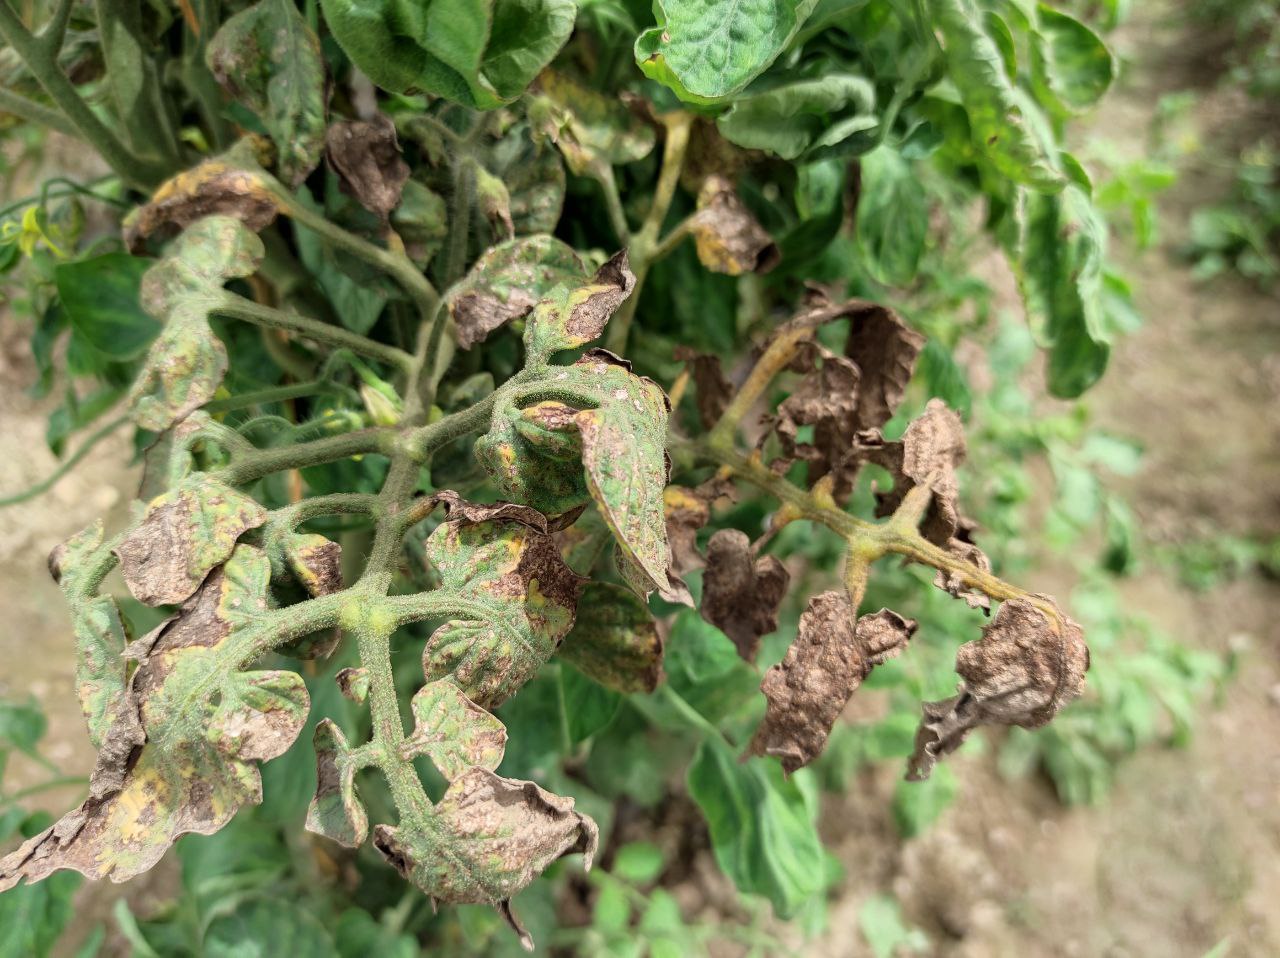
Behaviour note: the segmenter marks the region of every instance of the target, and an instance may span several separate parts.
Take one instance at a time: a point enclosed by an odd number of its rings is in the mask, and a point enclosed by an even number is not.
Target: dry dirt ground
[[[1198,958],[1221,944],[1220,956],[1280,955],[1280,587],[1252,577],[1197,595],[1151,568],[1124,585],[1126,600],[1184,643],[1217,650],[1243,650],[1243,667],[1219,706],[1206,714],[1189,749],[1141,752],[1123,768],[1111,799],[1101,807],[1064,809],[1042,782],[1006,783],[987,757],[960,759],[961,798],[924,837],[905,843],[896,840],[889,805],[898,769],[869,771],[848,796],[828,803],[823,832],[848,874],[832,905],[828,935],[798,948],[805,956],[851,958],[865,954],[856,916],[868,895],[891,893],[902,902],[908,920],[929,932],[932,954],[951,956],[1150,956]],[[1276,300],[1230,280],[1195,286],[1175,256],[1191,209],[1222,191],[1222,177],[1191,157],[1176,188],[1163,199],[1164,243],[1140,257],[1120,251],[1121,262],[1140,283],[1138,298],[1147,326],[1120,344],[1107,377],[1088,397],[1096,421],[1146,444],[1147,468],[1126,487],[1149,533],[1163,542],[1222,529],[1239,534],[1280,534],[1280,311]],[[49,548],[106,511],[121,519],[137,479],[123,437],[105,443],[33,508],[0,511],[0,602],[7,624],[0,632],[0,696],[33,694],[49,708],[48,756],[65,769],[89,769],[93,758],[74,706],[69,625],[60,597],[43,569]],[[1135,20],[1112,39],[1126,61],[1125,79],[1085,130],[1134,155],[1143,149],[1159,95],[1183,87],[1199,72],[1210,42],[1178,22],[1173,3],[1135,5]],[[0,490],[21,488],[54,468],[42,438],[46,406],[23,393],[34,377],[24,331],[0,317]],[[1205,143],[1231,142],[1243,106],[1232,92],[1200,89],[1193,117]],[[1073,582],[1050,566],[1030,586],[1063,595]],[[71,797],[50,794],[42,804],[55,812]]]

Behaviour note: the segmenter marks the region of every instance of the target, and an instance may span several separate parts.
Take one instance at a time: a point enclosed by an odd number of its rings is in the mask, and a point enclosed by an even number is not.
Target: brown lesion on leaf
[[[610,317],[631,294],[636,284],[636,278],[630,269],[627,249],[623,249],[616,253],[596,271],[589,286],[583,288],[577,302],[573,300],[567,316],[563,320],[565,332],[581,345],[590,342],[601,336]]]
[[[730,179],[714,173],[704,180],[698,195],[698,210],[690,220],[689,227],[694,237],[699,260],[710,270],[734,276],[749,272],[767,273],[780,262],[781,256],[778,247],[739,197]]]
[[[761,638],[777,629],[779,609],[790,580],[789,572],[774,555],[756,557],[746,534],[737,529],[723,529],[713,535],[708,544],[706,570],[704,574],[701,613],[704,619],[721,629],[732,640],[742,659],[753,663],[758,652]]]
[[[735,389],[725,375],[718,357],[707,353],[701,353],[683,346],[677,346],[673,355],[675,359],[685,362],[695,386],[695,398],[700,421],[704,429],[711,429],[727,409]]]
[[[330,165],[338,175],[341,189],[385,222],[399,203],[404,186],[410,175],[409,167],[402,158],[394,123],[387,115],[379,113],[369,120],[342,120],[329,125],[325,139],[325,155]]]

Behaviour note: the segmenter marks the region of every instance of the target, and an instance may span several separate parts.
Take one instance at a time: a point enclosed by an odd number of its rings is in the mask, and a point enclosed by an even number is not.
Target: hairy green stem
[[[231,485],[245,485],[275,472],[323,464],[355,456],[370,454],[391,455],[395,440],[395,430],[389,427],[376,427],[291,445],[233,451],[231,463],[213,473],[214,477]]]
[[[591,174],[600,184],[606,204],[606,210],[615,233],[621,245],[628,246],[631,241],[631,232],[622,203],[612,166],[606,161],[600,161],[592,165]]]
[[[265,388],[239,394],[220,400],[212,400],[201,408],[212,416],[234,411],[257,405],[262,405],[325,393],[344,392],[342,388],[323,379]]]

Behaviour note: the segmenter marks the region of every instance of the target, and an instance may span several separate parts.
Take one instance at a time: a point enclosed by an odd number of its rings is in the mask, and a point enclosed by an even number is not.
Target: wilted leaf
[[[283,552],[290,570],[311,596],[329,595],[342,589],[341,561],[341,549],[340,544],[318,534],[288,533],[283,540]]]
[[[788,571],[775,556],[754,557],[747,534],[735,529],[724,529],[716,532],[708,542],[707,565],[704,575],[701,611],[703,617],[728,635],[745,661],[753,662],[758,651],[761,637],[776,630],[778,625],[778,611],[790,580]]]
[[[258,170],[235,163],[233,156],[208,159],[162,183],[149,202],[130,213],[124,224],[124,240],[130,249],[137,252],[145,239],[158,232],[175,232],[186,228],[206,217],[230,217],[242,222],[250,232],[257,233],[274,221],[279,211],[278,202],[269,187],[266,177]]]
[[[585,587],[574,626],[559,650],[560,655],[597,683],[623,693],[652,692],[661,680],[663,645],[656,623],[646,604],[630,591],[610,583],[592,582]]]
[[[234,217],[212,216],[193,224],[171,246],[168,255],[145,273],[141,288],[142,303],[147,312],[166,324],[148,352],[144,366],[130,394],[132,416],[137,425],[155,431],[165,430],[211,399],[227,370],[227,350],[208,325],[208,314],[215,305],[224,280],[252,275],[263,255],[262,241]]]
[[[115,550],[124,579],[134,597],[148,605],[178,604],[195,592],[210,571],[230,557],[240,535],[246,530],[260,526],[267,520],[266,511],[255,501],[205,473],[193,473],[174,489],[152,501],[140,523],[130,531]]]
[[[916,361],[927,340],[924,336],[906,324],[893,310],[876,304],[862,303],[856,311],[851,310],[852,322],[844,353],[859,369],[857,426],[859,430],[879,427],[890,420],[901,401],[915,368]]]
[[[908,780],[926,779],[939,758],[959,748],[970,730],[980,725],[1013,725],[1034,729],[1048,723],[1062,708],[1082,692],[1090,656],[1079,625],[1062,615],[1050,598],[1034,597],[1003,602],[992,622],[984,628],[982,639],[962,645],[957,651],[956,670],[961,678],[957,697],[923,704],[924,716],[917,734],[915,750],[908,763]]]
[[[580,347],[600,337],[609,319],[635,287],[636,279],[629,266],[627,253],[624,249],[606,261],[586,285],[580,282],[574,287],[560,285],[548,290],[534,308],[526,324],[525,343],[531,361],[545,361],[553,352]]]
[[[553,103],[559,115],[552,118],[548,134],[563,155],[571,171],[576,175],[587,175],[599,164],[610,166],[623,165],[643,158],[651,152],[657,138],[652,127],[642,122],[617,99],[588,88],[560,72],[549,68],[539,74],[537,90]]]
[[[538,301],[558,287],[574,288],[582,283],[586,273],[586,267],[573,249],[550,235],[536,235],[505,242],[488,250],[472,267],[465,278],[450,291],[446,303],[457,327],[459,347],[466,349],[485,340],[493,331],[526,314]]]
[[[368,834],[368,817],[363,805],[356,794],[354,780],[357,768],[343,732],[331,719],[325,718],[316,726],[313,742],[316,754],[317,780],[316,793],[309,806],[305,826],[307,830],[350,848],[361,846]]]
[[[427,0],[406,11],[396,0],[321,0],[325,21],[346,54],[377,86],[394,93],[425,93],[478,109],[492,109],[516,99],[559,50],[572,32],[576,11],[574,0],[474,0],[465,4],[454,0]]]
[[[184,605],[179,613],[128,649],[141,662],[131,678],[128,695],[118,700],[90,785],[89,796],[82,805],[0,862],[0,891],[25,878],[32,882],[66,867],[91,877],[124,881],[152,867],[178,836],[191,832],[209,834],[223,827],[241,805],[261,801],[261,782],[256,763],[284,753],[304,726],[309,703],[302,677],[287,671],[238,671],[253,646],[240,635],[253,630],[266,611],[270,565],[264,553],[243,543]]]
[[[451,516],[430,535],[424,545],[426,558],[442,577],[438,592],[456,601],[459,611],[433,633],[424,650],[423,661],[427,681],[450,677],[479,706],[490,709],[512,695],[548,660],[572,625],[582,581],[564,563],[551,536],[521,522],[498,518],[477,522]]]
[[[818,78],[803,78],[768,86],[757,93],[748,92],[736,98],[732,107],[717,119],[717,128],[724,138],[741,147],[769,151],[786,160],[813,161],[831,157],[853,156],[876,146],[879,119],[875,111],[875,88],[866,78],[849,74],[830,73]]]
[[[531,782],[503,778],[486,769],[471,768],[453,782],[424,825],[404,821],[397,827],[378,825],[374,830],[374,845],[390,864],[434,900],[449,903],[487,903],[496,905],[520,935],[527,949],[533,943],[510,912],[510,900],[553,862],[568,854],[583,853],[585,868],[589,869],[598,843],[598,830],[593,820],[574,810],[574,800],[547,792]]]
[[[698,352],[683,346],[677,346],[672,357],[686,363],[695,387],[695,397],[700,420],[703,427],[709,430],[717,423],[727,408],[734,392],[733,386],[724,375],[719,358],[714,355]]]
[[[845,503],[851,493],[860,463],[856,453],[854,441],[858,426],[860,370],[850,359],[824,352],[819,367],[807,375],[778,409],[774,428],[787,458],[798,457],[808,462],[807,481],[810,488],[823,477],[832,476],[832,494],[837,502]],[[798,429],[804,426],[813,426],[811,442],[797,443]]]
[[[711,506],[717,499],[734,496],[735,489],[731,479],[717,475],[693,488],[669,484],[664,491],[664,509],[667,533],[672,557],[672,568],[679,575],[704,565],[703,557],[697,548],[696,540],[698,531],[707,525],[711,517]]]
[[[945,546],[946,550],[985,572],[990,572],[992,568],[991,561],[971,539],[977,525],[961,516],[956,534]],[[970,608],[978,608],[989,612],[991,604],[990,598],[979,590],[968,587],[961,576],[940,569],[934,579],[934,585],[955,597],[963,599]]]
[[[400,745],[400,756],[406,760],[425,754],[447,780],[453,781],[463,776],[469,767],[478,766],[491,771],[496,769],[502,760],[507,738],[506,729],[498,719],[472,701],[448,678],[424,685],[413,697],[411,706],[415,721],[414,731]]]
[[[363,704],[367,699],[370,682],[368,671],[362,667],[344,667],[335,676],[335,680],[343,696],[357,704]]]
[[[319,41],[292,0],[262,0],[226,20],[206,47],[206,60],[217,81],[232,96],[259,116],[276,145],[281,179],[295,187],[317,166],[324,148],[327,89]]]
[[[731,182],[718,174],[707,178],[699,192],[697,213],[692,217],[691,226],[699,259],[710,271],[736,276],[746,272],[768,273],[779,262],[780,254],[772,239],[737,195]]]
[[[400,203],[402,191],[410,173],[409,167],[402,158],[394,124],[385,114],[378,113],[372,120],[340,121],[330,125],[325,137],[325,153],[330,164],[337,173],[342,190],[355,198],[364,207],[384,220]]]
[[[767,69],[787,46],[817,4],[817,0],[712,0],[698,3],[677,3],[660,0],[653,5],[657,25],[643,32],[635,41],[635,60],[645,75],[667,86],[686,102],[711,105],[725,102]]]
[[[777,756],[788,774],[813,761],[824,749],[831,730],[850,698],[874,666],[900,654],[918,625],[887,609],[859,618],[846,592],[832,591],[811,598],[800,620],[799,634],[780,663],[769,669],[760,687],[768,700],[768,709],[747,750],[748,754]]]

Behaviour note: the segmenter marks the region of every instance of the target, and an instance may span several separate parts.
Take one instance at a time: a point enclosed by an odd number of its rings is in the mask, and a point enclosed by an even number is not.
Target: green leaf
[[[63,874],[39,884],[28,883],[0,895],[0,958],[45,958],[52,953],[62,934],[74,917],[73,899],[83,880],[77,875]],[[40,812],[26,817],[21,824],[23,836],[34,834],[48,818]]]
[[[637,280],[629,268],[627,253],[623,250],[604,263],[587,283],[561,284],[548,288],[529,316],[524,339],[528,357],[526,363],[546,362],[554,352],[581,347],[599,337],[613,313],[632,293]]]
[[[388,303],[389,293],[379,281],[362,281],[360,277],[362,265],[349,254],[336,248],[317,233],[295,222],[293,226],[299,257],[326,297],[338,319],[346,329],[365,335],[373,328]],[[295,194],[299,202],[314,212],[323,214],[324,210],[303,186]],[[412,198],[414,191],[406,191]],[[405,235],[406,244],[411,240]]]
[[[892,958],[908,953],[924,953],[929,947],[928,938],[919,929],[911,928],[904,923],[898,903],[890,897],[878,895],[867,899],[858,911],[859,928],[876,958]]]
[[[309,958],[341,958],[332,939],[318,919],[297,902],[284,897],[246,901],[232,912],[213,919],[205,935],[202,952],[207,958],[276,958],[285,954],[305,955]]]
[[[950,805],[958,793],[958,783],[950,766],[939,766],[928,780],[920,781],[900,781],[895,789],[892,806],[895,821],[900,834],[905,838],[915,837],[927,830]]]
[[[662,643],[655,620],[646,603],[629,590],[610,583],[592,582],[585,587],[574,626],[559,650],[560,657],[571,663],[596,682],[610,689],[625,693],[654,691],[662,675]]]
[[[871,133],[880,123],[875,113],[875,88],[866,78],[846,73],[830,73],[818,78],[775,81],[759,92],[751,91],[735,100],[733,106],[717,120],[717,128],[726,139],[742,147],[768,150],[787,160],[810,160],[853,155],[870,150],[877,141]]]
[[[315,169],[324,151],[327,86],[319,41],[292,0],[261,0],[231,17],[219,29],[206,48],[206,61],[211,71],[228,93],[259,116],[276,146],[281,179],[295,187]]]
[[[1042,143],[1027,127],[1030,104],[1016,97],[1014,88],[1007,77],[999,48],[983,29],[981,16],[972,0],[939,0],[931,6],[932,22],[946,50],[948,73],[958,92],[969,118],[973,148],[988,161],[999,176],[1044,192],[1061,190],[1064,181]]]
[[[565,43],[573,29],[576,12],[575,0],[429,0],[408,5],[395,0],[322,0],[323,15],[336,40],[352,61],[377,85],[394,93],[425,93],[478,109],[492,109],[515,100]]]
[[[333,930],[333,935],[341,958],[420,958],[421,950],[417,940],[410,934],[397,931],[380,923],[363,907],[353,905],[342,912]]]
[[[741,763],[722,741],[704,739],[688,772],[688,789],[707,821],[716,860],[740,891],[766,896],[780,917],[788,918],[824,888],[824,859],[812,811],[794,778],[787,780],[777,762],[754,759]]]
[[[222,283],[229,278],[251,276],[264,254],[261,240],[235,217],[209,216],[189,226],[170,247],[165,257],[147,271],[142,280],[141,301],[146,312],[166,324],[148,352],[145,365],[131,392],[132,416],[138,426],[155,431],[163,431],[211,399],[227,370],[227,349],[209,328],[208,315],[220,300]]]
[[[634,884],[644,885],[657,880],[665,865],[663,852],[658,846],[647,842],[631,842],[617,850],[611,870],[612,875]]]
[[[1050,91],[1068,111],[1081,111],[1093,105],[1107,92],[1115,76],[1116,65],[1112,55],[1104,43],[1089,27],[1072,17],[1041,3],[1037,8],[1038,30],[1033,31],[1031,45],[1035,80]]]
[[[862,182],[857,212],[856,234],[863,261],[872,277],[885,285],[906,286],[916,277],[929,227],[927,195],[911,165],[896,152],[885,146],[865,155],[861,161]]]
[[[551,137],[562,154],[571,171],[577,175],[587,175],[599,165],[617,166],[643,159],[652,151],[656,141],[654,130],[630,112],[622,101],[584,86],[562,73],[548,68],[539,77],[537,89],[554,107],[558,114],[547,121]]]
[[[0,700],[0,750],[16,749],[30,755],[36,755],[36,745],[46,732],[47,724],[44,713],[34,699],[27,703]]]
[[[313,738],[316,761],[317,786],[315,795],[308,807],[305,826],[308,831],[321,835],[346,847],[358,847],[366,840],[368,829],[367,813],[355,790],[354,777],[358,768],[344,734],[335,722],[327,718],[317,724]]]
[[[426,754],[446,780],[452,781],[461,776],[468,767],[479,766],[492,771],[501,763],[507,739],[506,729],[500,721],[468,698],[451,680],[439,680],[423,686],[413,697],[411,707],[415,720],[414,732],[402,743],[400,754],[405,760]]]
[[[54,279],[62,306],[75,332],[95,349],[114,360],[127,361],[140,355],[160,331],[160,325],[142,309],[139,296],[142,277],[153,261],[116,251],[77,261],[58,263],[54,269]]]
[[[575,744],[586,740],[607,726],[619,709],[623,698],[618,693],[594,681],[568,665],[562,665],[559,674],[561,690],[562,706],[570,740]]]
[[[635,41],[635,60],[645,75],[671,88],[684,101],[707,105],[720,104],[741,91],[779,57],[817,4],[817,0],[697,0],[693,2],[656,1],[654,7],[657,25],[643,32]]]

